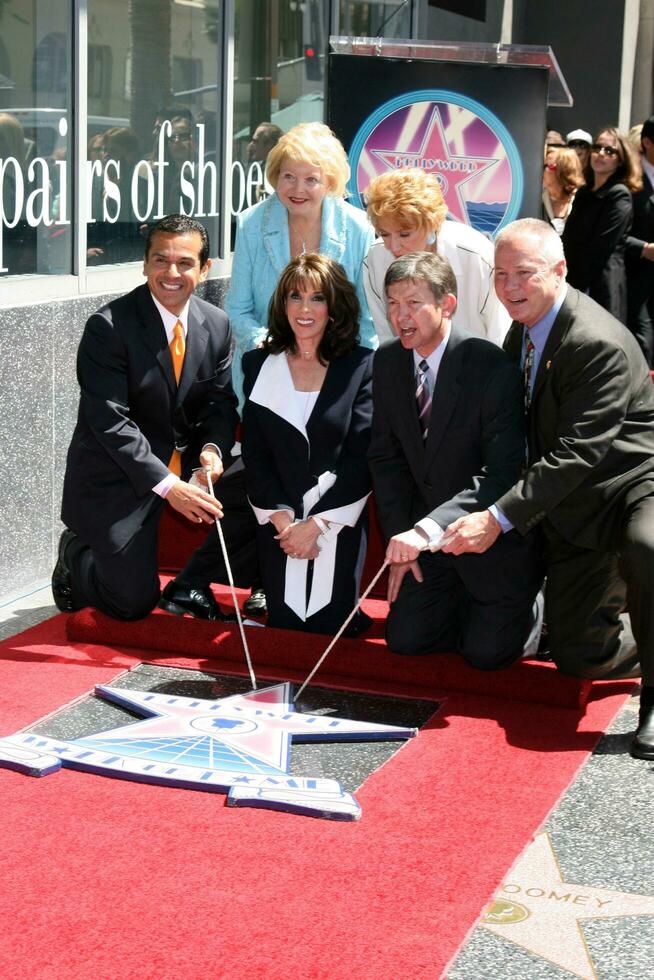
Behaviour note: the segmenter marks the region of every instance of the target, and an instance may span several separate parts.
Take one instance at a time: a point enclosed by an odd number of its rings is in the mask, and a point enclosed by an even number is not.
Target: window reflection
[[[236,8],[233,158],[232,179],[232,213],[237,213],[261,199],[269,192],[264,180],[266,157],[281,135],[299,122],[322,121],[324,117],[324,73],[328,42],[329,3],[318,0],[281,0],[271,3],[266,0],[241,0]]]
[[[217,240],[220,186],[216,162],[216,123],[219,69],[218,29],[220,6],[216,0],[89,0],[88,119],[89,134],[87,180],[90,217],[87,233],[87,261],[90,266],[140,261],[149,225],[167,213],[177,212],[197,217],[205,223],[214,246]]]
[[[412,3],[401,0],[374,0],[362,3],[361,0],[339,0],[339,34],[343,36],[363,37],[410,38]]]
[[[231,214],[259,201],[269,192],[265,180],[266,157],[281,135],[299,122],[324,120],[324,93],[330,19],[335,9],[339,16],[338,34],[409,36],[412,2],[345,0],[234,0],[234,49],[235,67],[232,133],[218,132],[223,29],[221,0],[88,0],[87,155],[74,176],[71,156],[73,51],[71,18],[76,7],[70,0],[0,0],[0,275],[71,273],[74,220],[73,176],[85,187],[89,215],[87,263],[94,266],[140,261],[148,224],[173,210],[203,219],[216,244],[222,178],[231,181]],[[223,139],[232,139],[233,174],[219,174],[217,164]]]
[[[36,1],[30,4],[9,0],[0,5],[0,31],[2,38],[0,49],[0,276],[71,272],[71,175],[69,165],[70,136],[69,116],[72,44],[70,17],[71,5]]]
[[[260,201],[271,190],[265,183],[265,162],[267,154],[281,134],[300,122],[324,121],[324,90],[331,4],[324,0],[240,0],[236,5],[235,38],[235,66],[232,189],[232,215]],[[362,2],[358,0],[338,0],[340,35],[373,36],[382,29],[385,37],[409,37],[412,3],[401,0],[390,2]]]

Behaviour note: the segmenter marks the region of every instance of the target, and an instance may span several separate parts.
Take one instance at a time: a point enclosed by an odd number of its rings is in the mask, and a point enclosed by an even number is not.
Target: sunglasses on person
[[[585,141],[581,140],[574,140],[568,143],[568,147],[574,149],[589,149],[590,144]]]
[[[594,143],[591,147],[591,152],[599,154],[603,154],[611,158],[615,157],[620,155],[620,151],[617,148],[600,144]]]

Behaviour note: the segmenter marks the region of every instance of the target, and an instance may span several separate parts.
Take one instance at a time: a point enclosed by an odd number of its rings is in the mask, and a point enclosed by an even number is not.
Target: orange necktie
[[[171,354],[176,382],[179,385],[185,354],[185,340],[183,327],[182,323],[178,320],[175,325],[173,338],[170,343],[169,348]],[[181,476],[181,453],[176,449],[174,449],[170,460],[168,466],[171,472],[178,476]]]
[[[175,325],[173,331],[173,338],[170,343],[169,347],[173,363],[173,367],[177,384],[179,384],[185,355],[185,340],[183,327],[182,323],[178,320]]]

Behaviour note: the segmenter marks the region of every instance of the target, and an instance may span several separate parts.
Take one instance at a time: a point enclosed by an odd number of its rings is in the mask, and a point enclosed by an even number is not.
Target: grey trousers
[[[654,495],[643,498],[624,511],[615,551],[602,552],[578,548],[547,529],[547,578],[545,611],[552,659],[563,672],[579,677],[613,679],[640,675],[647,686],[654,686]],[[636,646],[624,635],[620,616],[627,605]]]

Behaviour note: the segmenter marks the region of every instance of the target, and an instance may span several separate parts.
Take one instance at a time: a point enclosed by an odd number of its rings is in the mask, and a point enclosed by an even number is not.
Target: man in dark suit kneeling
[[[483,669],[504,668],[520,657],[531,634],[539,633],[536,597],[543,580],[537,537],[508,534],[485,554],[456,556],[442,553],[445,528],[464,515],[494,502],[515,483],[525,456],[525,435],[520,374],[503,350],[450,324],[456,305],[457,281],[447,259],[424,251],[403,256],[390,265],[385,280],[389,319],[398,338],[380,349],[374,360],[372,441],[369,456],[380,523],[388,542],[386,557],[391,562],[388,597],[391,604],[385,637],[391,650],[406,654],[457,651],[473,666]]]
[[[206,474],[216,482],[230,459],[238,417],[231,382],[231,331],[225,313],[192,295],[196,287],[207,275],[211,264],[206,230],[198,221],[179,215],[170,215],[153,226],[145,247],[144,273],[148,282],[105,306],[88,320],[78,349],[77,370],[81,392],[77,422],[68,451],[61,516],[67,527],[60,538],[58,559],[51,583],[57,608],[68,612],[90,604],[115,618],[128,620],[143,617],[158,603],[160,592],[157,564],[158,527],[164,500],[193,522],[213,524],[224,512],[207,491]],[[209,587],[176,592],[176,612],[188,611],[206,618],[222,618]],[[202,467],[200,477],[190,478],[194,467]]]
[[[527,394],[529,466],[521,477],[489,507],[455,522],[445,549],[456,556],[495,550],[502,534],[527,534],[540,525],[545,536],[547,565],[546,614],[552,660],[567,674],[591,678],[643,677],[639,726],[632,745],[633,756],[654,760],[654,392],[648,368],[634,337],[603,308],[565,283],[566,266],[559,237],[545,222],[524,218],[505,227],[496,240],[495,281],[497,295],[515,319],[504,346],[515,363],[523,366]],[[624,632],[620,615],[627,604],[636,645]]]

